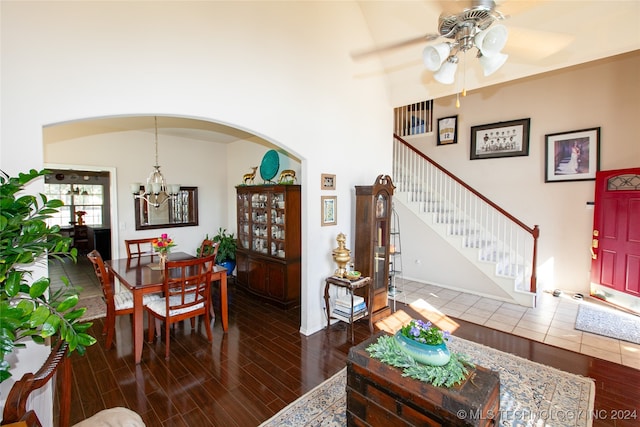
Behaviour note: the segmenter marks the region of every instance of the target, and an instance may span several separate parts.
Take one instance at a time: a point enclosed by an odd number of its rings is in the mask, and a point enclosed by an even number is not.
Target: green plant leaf
[[[78,338],[76,334],[74,333],[69,333],[69,338],[67,339],[67,343],[68,341],[70,351],[71,351],[75,350],[78,345]]]
[[[58,260],[70,259],[77,261],[77,249],[71,247],[72,239],[61,235],[59,225],[49,227],[46,222],[64,204],[61,200],[49,199],[44,194],[34,195],[21,193],[29,182],[50,172],[32,169],[25,173],[19,173],[17,177],[11,177],[0,170],[0,383],[10,377],[11,364],[5,357],[18,347],[24,347],[23,338],[30,338],[37,343],[44,343],[45,339],[59,332],[60,338],[73,344],[73,347],[84,353],[85,346],[94,344],[86,332],[92,323],[75,324],[86,309],[78,309],[77,290],[69,286],[68,280],[62,279],[68,288],[50,293],[50,300],[46,297],[50,284],[49,278],[40,278],[30,283],[33,264],[48,258]],[[82,343],[78,344],[77,334],[83,334]]]
[[[48,288],[51,281],[47,278],[40,278],[31,284],[29,294],[32,298],[37,298],[41,297]]]
[[[21,310],[22,310],[24,314],[28,315],[35,310],[36,306],[35,302],[32,300],[22,299],[15,307]]]
[[[30,327],[35,327],[43,325],[46,320],[50,314],[49,308],[43,305],[41,305],[32,313],[30,317],[29,322]]]
[[[79,333],[82,332],[86,332],[93,324],[93,322],[87,322],[85,323],[78,323],[74,324],[74,330]]]
[[[71,321],[79,318],[86,312],[86,308],[80,308],[64,314],[64,316],[63,316],[66,320]]]
[[[39,344],[45,344],[45,339],[42,337],[38,335],[33,334],[32,336],[31,334],[31,339],[35,342]]]
[[[4,284],[4,289],[7,295],[10,297],[16,296],[20,289],[21,280],[24,273],[19,271],[12,271],[7,275],[6,280]]]
[[[51,314],[46,320],[42,326],[41,331],[41,336],[46,338],[54,335],[57,331],[60,324],[61,320],[56,314]]]
[[[73,307],[74,307],[78,304],[79,298],[77,294],[74,294],[69,296],[64,300],[56,307],[59,312],[63,312],[68,310]]]
[[[95,338],[88,334],[84,333],[80,333],[77,335],[78,339],[78,343],[83,346],[88,346],[92,345],[96,342]]]
[[[12,334],[11,336],[0,336],[0,352],[5,353],[10,353],[14,347],[14,342],[15,338]]]

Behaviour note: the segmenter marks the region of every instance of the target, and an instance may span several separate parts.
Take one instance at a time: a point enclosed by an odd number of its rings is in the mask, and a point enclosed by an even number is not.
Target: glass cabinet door
[[[387,217],[389,197],[382,193],[375,196],[375,214],[374,255],[374,259],[372,283],[374,290],[386,288],[388,271],[387,268],[387,250],[388,222]]]
[[[267,205],[268,197],[266,193],[253,193],[251,196],[251,219],[252,223],[251,227],[252,243],[252,250],[264,254],[268,253],[268,212]]]
[[[270,255],[282,258],[286,257],[285,249],[286,245],[285,244],[286,233],[285,228],[285,209],[286,205],[285,200],[285,192],[273,192],[271,199],[271,248]]]
[[[237,198],[238,229],[238,239],[242,248],[246,249],[250,248],[250,244],[251,240],[250,235],[250,209],[249,202],[250,196],[246,193],[238,193]]]

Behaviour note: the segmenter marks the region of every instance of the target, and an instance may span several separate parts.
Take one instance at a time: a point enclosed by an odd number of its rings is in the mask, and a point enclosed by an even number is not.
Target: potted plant
[[[72,239],[61,235],[59,226],[48,226],[44,220],[58,211],[63,202],[56,199],[49,200],[43,195],[16,194],[24,190],[25,185],[37,178],[45,175],[47,171],[37,171],[33,169],[27,173],[20,173],[18,177],[10,177],[0,170],[0,383],[10,377],[11,366],[5,357],[18,347],[25,347],[25,340],[31,339],[38,343],[44,343],[47,338],[55,337],[69,343],[69,350],[84,354],[85,348],[95,343],[96,339],[85,332],[93,323],[80,323],[79,319],[87,309],[78,307],[78,294],[76,288],[70,287],[67,278],[61,278],[67,286],[49,295],[50,278],[45,277],[30,281],[33,272],[30,268],[48,256],[60,260],[66,258],[77,259],[77,250],[71,247]]]
[[[443,331],[429,321],[425,322],[421,320],[412,319],[410,323],[402,327],[395,335],[395,337],[401,349],[411,356],[417,361],[428,365],[437,366],[442,366],[447,364],[450,359],[450,353],[446,345],[451,333],[447,331]]]
[[[228,234],[224,228],[219,228],[218,232],[212,239],[213,242],[219,244],[218,251],[216,259],[216,263],[223,266],[227,269],[227,275],[231,275],[236,265],[236,259],[237,241],[233,233]]]

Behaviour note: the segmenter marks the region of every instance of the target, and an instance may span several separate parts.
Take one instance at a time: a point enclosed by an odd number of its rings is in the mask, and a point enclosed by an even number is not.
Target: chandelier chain
[[[154,116],[155,130],[155,166],[157,167],[159,166],[158,153],[158,133],[157,116]]]

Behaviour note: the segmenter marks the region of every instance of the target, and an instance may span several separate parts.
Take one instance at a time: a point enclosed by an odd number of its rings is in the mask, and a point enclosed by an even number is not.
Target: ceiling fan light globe
[[[506,43],[508,35],[508,29],[503,25],[494,25],[486,30],[479,32],[475,37],[473,41],[484,57],[491,57],[500,54]]]
[[[423,52],[423,61],[427,69],[431,71],[435,71],[439,69],[450,53],[450,47],[448,43],[441,43],[439,44],[426,46]]]
[[[480,63],[485,77],[490,75],[502,67],[508,58],[508,54],[498,53],[497,55],[489,57],[484,56],[484,55],[479,58]]]
[[[453,84],[455,80],[455,75],[457,68],[457,62],[445,61],[437,72],[435,72],[433,76],[436,81],[443,84]]]

